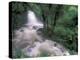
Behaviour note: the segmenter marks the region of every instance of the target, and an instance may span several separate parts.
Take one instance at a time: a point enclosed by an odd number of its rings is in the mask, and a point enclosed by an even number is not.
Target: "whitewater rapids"
[[[42,55],[44,53],[45,53],[49,56],[59,56],[70,55],[67,49],[64,48],[66,47],[64,47],[58,43],[54,41],[46,39],[42,39],[44,38],[42,37],[38,34],[37,30],[44,27],[42,22],[38,21],[38,19],[33,11],[28,11],[27,18],[28,18],[28,22],[24,25],[26,25],[26,27],[22,27],[19,29],[14,31],[14,35],[16,36],[12,39],[13,44],[13,48],[17,48],[21,49],[21,50],[24,54],[25,55],[31,57],[38,57]]]

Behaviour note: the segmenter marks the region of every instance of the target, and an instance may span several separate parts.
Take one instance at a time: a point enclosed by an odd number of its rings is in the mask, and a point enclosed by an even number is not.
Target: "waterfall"
[[[26,24],[27,26],[32,27],[36,27],[36,30],[40,29],[38,28],[43,28],[43,23],[39,21],[38,20],[38,19],[33,11],[28,11],[27,18],[28,22]]]
[[[27,27],[23,27],[18,30],[15,31],[15,34],[16,36],[13,40],[16,48],[20,48],[24,54],[30,57],[36,57],[41,55],[41,53],[45,52],[46,53],[50,56],[56,56],[54,55],[58,56],[69,55],[69,51],[68,53],[67,48],[66,50],[63,46],[56,42],[50,40],[44,39],[45,40],[41,39],[44,37],[41,37],[41,36],[37,34],[37,30],[41,28],[43,28],[43,22],[38,21],[38,19],[33,11],[28,11],[27,18],[28,22],[24,25],[27,25]],[[56,43],[56,47],[55,45]]]

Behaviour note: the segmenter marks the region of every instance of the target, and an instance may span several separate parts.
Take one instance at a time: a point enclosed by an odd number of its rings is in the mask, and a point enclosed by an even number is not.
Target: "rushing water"
[[[39,21],[38,20],[38,19],[34,13],[35,12],[29,11],[28,10],[27,19],[28,21],[26,25],[28,25],[30,27],[36,27],[36,30],[40,29],[38,28],[43,28],[43,23]]]
[[[17,48],[21,49],[22,52],[27,56],[32,57],[36,57],[42,55],[42,53],[45,53],[49,56],[58,56],[69,55],[69,52],[61,45],[56,42],[50,40],[44,39],[42,39],[44,38],[40,36],[37,31],[38,29],[43,28],[43,23],[39,21],[38,20],[38,19],[33,11],[28,11],[27,18],[28,22],[24,25],[26,25],[26,27],[22,27],[19,29],[15,31],[15,36],[13,40],[14,46],[13,48]]]

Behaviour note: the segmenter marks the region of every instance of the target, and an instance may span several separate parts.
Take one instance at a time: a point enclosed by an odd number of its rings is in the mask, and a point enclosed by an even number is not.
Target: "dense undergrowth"
[[[14,30],[19,28],[23,26],[24,23],[25,25],[26,19],[26,14],[28,10],[31,10],[35,12],[37,17],[43,22],[44,22],[44,29],[42,30],[43,34],[44,37],[50,39],[59,43],[66,47],[69,51],[71,55],[78,54],[78,7],[74,5],[66,5],[50,4],[43,4],[35,3],[37,4],[33,3],[27,3],[17,2],[13,2],[9,4],[12,6],[12,28],[13,32]],[[16,49],[16,52],[15,57],[18,58],[24,57],[24,54],[20,51]],[[47,56],[47,54],[43,54],[42,56],[45,55],[43,56]]]

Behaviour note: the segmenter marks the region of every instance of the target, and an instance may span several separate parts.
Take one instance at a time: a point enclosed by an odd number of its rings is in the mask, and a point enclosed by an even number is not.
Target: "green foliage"
[[[78,52],[78,7],[74,5],[64,5],[52,4],[54,5],[50,4],[43,4],[35,3],[37,4],[33,3],[29,3],[15,2],[10,3],[12,4],[12,23],[13,21],[12,26],[13,27],[11,28],[16,29],[20,27],[25,23],[25,19],[22,14],[26,13],[26,11],[31,10],[35,12],[37,16],[41,18],[44,23],[44,30],[43,32],[45,36],[46,37],[52,40],[54,40],[60,43],[68,49],[69,49],[71,54],[77,54]]]
[[[13,58],[16,58],[14,59],[19,58],[28,58],[30,57],[26,55],[20,50],[22,49],[16,48],[13,50]]]
[[[49,55],[50,54],[44,52],[40,54],[40,57],[48,57]]]

